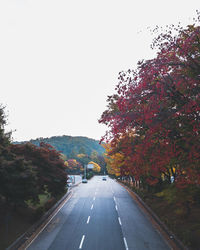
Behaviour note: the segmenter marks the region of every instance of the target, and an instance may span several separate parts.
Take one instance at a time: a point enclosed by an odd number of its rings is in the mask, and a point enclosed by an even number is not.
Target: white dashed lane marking
[[[79,246],[79,249],[82,249],[82,247],[85,237],[85,235],[83,235]]]
[[[88,224],[90,220],[90,216],[88,216],[87,223]]]

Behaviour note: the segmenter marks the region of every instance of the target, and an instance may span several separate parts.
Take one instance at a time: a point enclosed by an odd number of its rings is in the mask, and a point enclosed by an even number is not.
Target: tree
[[[200,185],[200,170],[199,166],[200,160],[200,82],[199,72],[200,68],[200,26],[190,25],[185,29],[179,28],[177,36],[173,36],[171,30],[166,34],[162,34],[154,41],[153,45],[159,50],[156,58],[149,60],[139,62],[137,70],[129,70],[126,72],[120,72],[119,77],[119,83],[116,88],[118,93],[108,97],[108,108],[102,115],[100,122],[109,126],[110,130],[103,139],[111,143],[112,147],[117,148],[121,144],[125,145],[121,149],[126,159],[126,164],[120,170],[124,169],[126,173],[131,171],[137,178],[142,178],[151,185],[156,185],[161,182],[164,175],[169,183],[171,175],[173,175],[177,187],[184,187],[191,184],[196,185]],[[132,138],[126,135],[132,133],[136,135]]]
[[[105,158],[107,170],[110,175],[115,175],[117,177],[121,175],[121,169],[122,163],[124,160],[124,158],[122,154],[118,153],[114,153],[112,149],[111,145],[107,144],[104,144],[105,150],[106,148]]]
[[[59,151],[57,151],[50,145],[42,142],[39,147],[36,146],[30,143],[14,145],[11,145],[11,151],[19,156],[23,155],[26,161],[31,161],[32,166],[36,173],[37,179],[37,183],[38,195],[45,192],[49,192],[52,196],[56,196],[61,194],[65,192],[66,185],[67,181],[66,167],[65,167],[64,162],[60,157]]]
[[[81,168],[81,164],[75,159],[68,159],[65,163],[65,164],[67,168],[67,173],[70,174],[80,174]]]
[[[106,165],[105,161],[104,156],[100,154],[95,150],[93,150],[90,156],[90,157],[92,161],[97,163],[100,167],[101,168],[100,172],[103,174],[107,173],[106,172]]]
[[[84,154],[79,154],[77,155],[77,159],[81,164],[84,169],[84,165],[88,164],[89,160],[90,162],[90,157],[88,155]]]
[[[24,160],[23,156],[18,157],[17,158],[15,154],[10,153],[10,154],[12,158],[8,161],[6,163],[2,169],[1,167],[1,173],[3,176],[3,178],[1,178],[1,185],[0,183],[1,189],[1,194],[5,199],[7,204],[14,205],[25,205],[25,201],[31,200],[32,202],[36,203],[39,201],[38,196],[37,179],[35,170],[34,170],[29,161]]]
[[[60,153],[60,158],[64,161],[68,160],[67,159],[67,156],[64,154]]]
[[[28,200],[37,201],[36,174],[29,161],[24,160],[23,155],[18,156],[13,153],[10,148],[11,147],[10,138],[11,133],[5,133],[4,127],[6,124],[6,119],[4,111],[4,107],[0,106],[0,199],[5,200],[7,205],[25,204],[24,202]]]
[[[86,152],[85,147],[81,146],[79,150],[79,154],[86,154]]]
[[[6,121],[5,108],[4,106],[0,105],[0,145],[1,147],[5,147],[9,145],[10,144],[10,140],[11,132],[6,133],[5,130]]]

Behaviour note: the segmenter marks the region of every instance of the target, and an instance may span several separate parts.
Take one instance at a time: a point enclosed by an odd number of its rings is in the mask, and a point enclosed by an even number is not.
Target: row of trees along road
[[[55,197],[65,192],[66,190],[66,183],[67,179],[66,168],[62,159],[60,159],[60,154],[50,145],[44,143],[40,143],[40,147],[34,145],[30,143],[22,144],[11,144],[10,133],[5,133],[4,127],[6,123],[6,120],[3,107],[1,105],[0,110],[0,202],[5,204],[8,206],[25,205],[27,201],[37,204],[39,201],[39,195],[48,192],[51,196]]]
[[[108,170],[111,174],[118,176],[130,178],[142,188],[149,190],[163,191],[161,195],[166,195],[168,199],[181,199],[181,204],[187,206],[187,215],[190,211],[190,205],[196,203],[200,204],[200,129],[200,29],[199,25],[200,19],[200,14],[198,14],[198,18],[195,23],[184,28],[180,27],[176,28],[172,26],[166,31],[160,34],[152,43],[152,48],[157,50],[157,55],[154,59],[140,61],[136,70],[130,70],[119,73],[119,82],[116,88],[116,93],[108,97],[108,108],[103,113],[99,122],[107,125],[109,130],[103,139],[106,143]]]
[[[70,174],[84,174],[84,166],[89,164],[93,164],[94,168],[91,170],[86,171],[91,173],[89,174],[95,174],[93,173],[100,174],[104,174],[107,172],[106,169],[106,165],[105,161],[104,156],[98,153],[97,151],[93,150],[91,154],[89,155],[88,156],[85,152],[79,153],[74,155],[74,158],[69,158],[68,160],[66,155],[62,155],[62,157],[65,161],[65,165],[67,168],[67,173]]]

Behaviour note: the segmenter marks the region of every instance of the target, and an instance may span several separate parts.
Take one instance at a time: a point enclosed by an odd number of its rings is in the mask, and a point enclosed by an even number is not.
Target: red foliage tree
[[[36,146],[30,143],[14,145],[11,145],[11,151],[17,155],[22,156],[28,161],[31,161],[34,170],[35,170],[37,178],[37,182],[38,194],[48,191],[52,196],[56,196],[65,192],[65,190],[67,179],[66,168],[63,161],[60,157],[59,151],[57,151],[50,145],[42,142],[39,147]]]
[[[119,77],[119,83],[116,88],[118,94],[108,97],[108,108],[102,115],[100,122],[109,126],[110,130],[104,138],[108,141],[112,140],[112,145],[116,147],[123,138],[123,153],[130,159],[127,163],[127,169],[132,169],[131,171],[138,177],[145,175],[147,181],[151,184],[156,184],[163,175],[170,177],[173,174],[177,184],[179,187],[191,184],[200,185],[200,179],[200,115],[200,26],[190,25],[186,29],[180,28],[176,37],[172,36],[171,32],[161,35],[154,41],[153,45],[157,47],[159,51],[155,59],[144,61],[138,63],[138,69],[135,71],[120,72]],[[134,139],[130,140],[130,136],[123,136],[134,132]]]

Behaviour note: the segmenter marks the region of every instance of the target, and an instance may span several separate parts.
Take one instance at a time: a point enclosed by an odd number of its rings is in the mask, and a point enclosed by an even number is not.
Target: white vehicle
[[[87,179],[83,178],[85,179],[82,179],[82,183],[87,183],[88,182]]]

